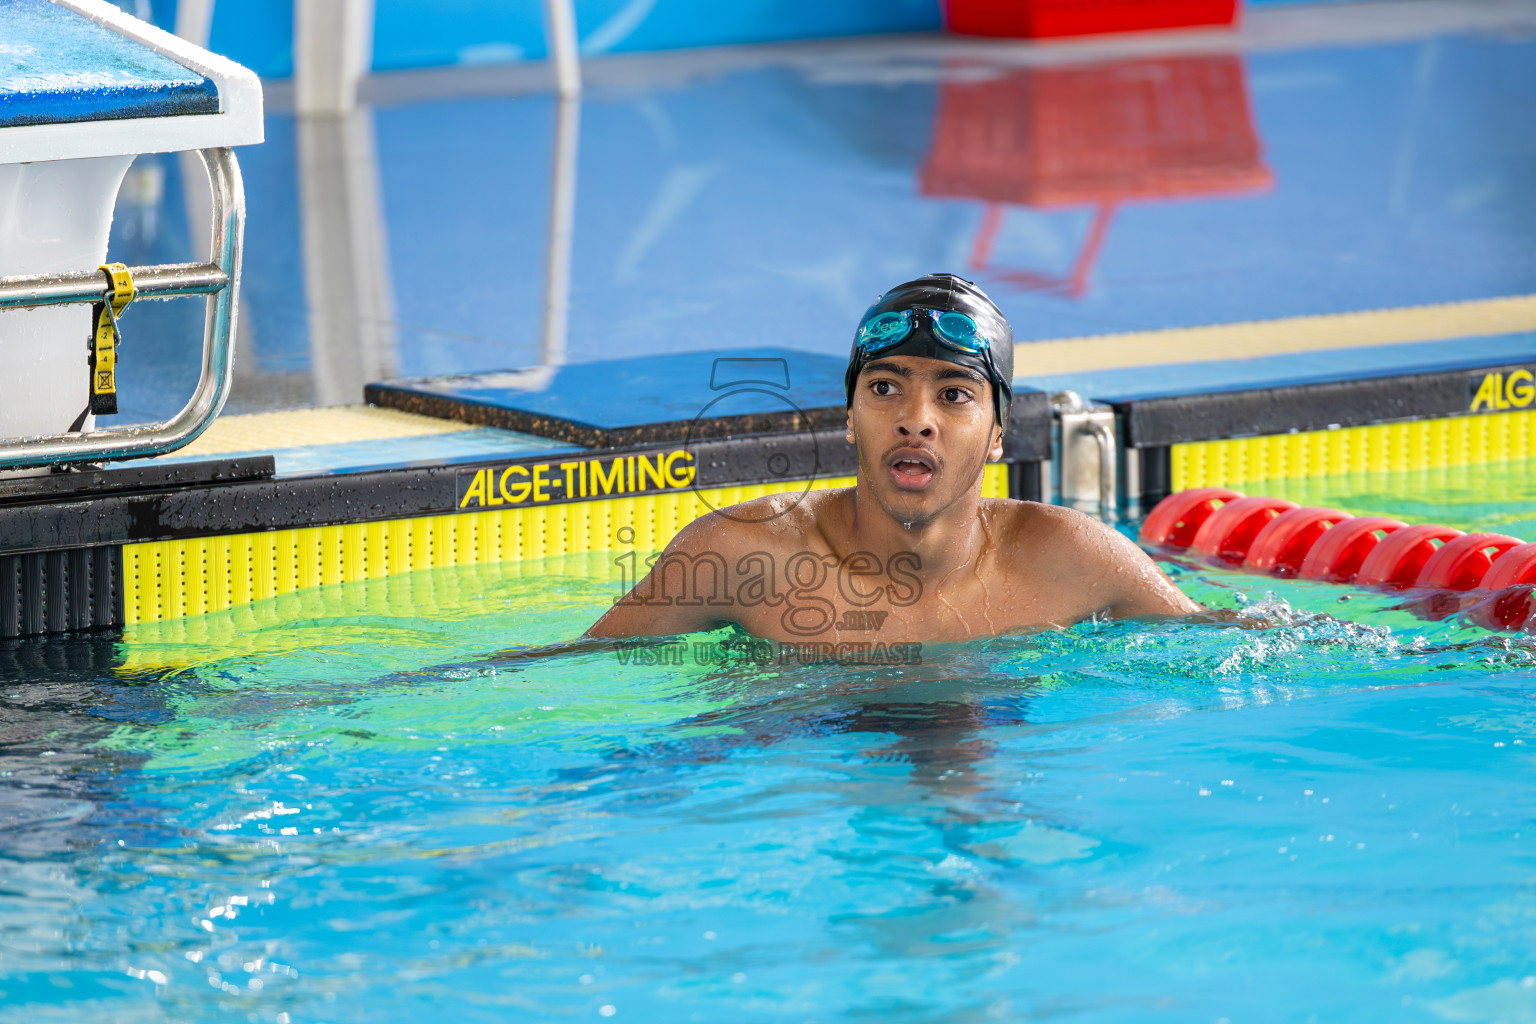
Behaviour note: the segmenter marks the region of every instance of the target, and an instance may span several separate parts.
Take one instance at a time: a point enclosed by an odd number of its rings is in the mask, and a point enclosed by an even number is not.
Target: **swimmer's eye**
[[[974,400],[974,396],[968,391],[959,387],[945,388],[941,393],[941,397],[947,402],[958,404],[964,404]]]
[[[880,396],[888,396],[895,393],[895,386],[893,381],[882,379],[878,379],[870,383],[870,387],[873,393]]]

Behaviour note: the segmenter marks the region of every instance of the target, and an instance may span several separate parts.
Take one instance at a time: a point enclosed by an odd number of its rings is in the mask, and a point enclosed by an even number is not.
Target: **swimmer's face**
[[[860,371],[849,412],[849,429],[857,447],[860,478],[886,512],[899,521],[920,523],[929,521],[978,487],[986,463],[1002,457],[1002,432],[995,421],[991,384],[981,373],[946,361],[912,356],[894,356],[872,360]]]

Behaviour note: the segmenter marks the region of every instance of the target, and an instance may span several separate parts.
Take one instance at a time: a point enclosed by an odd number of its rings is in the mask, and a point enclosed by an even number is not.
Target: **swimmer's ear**
[[[846,437],[846,441],[851,444],[855,443],[852,420],[852,410],[850,406],[847,412],[847,420],[846,424],[847,430]]]
[[[988,461],[992,462],[996,462],[1001,460],[1003,456],[1003,431],[1001,426],[994,425],[994,432],[988,456]]]

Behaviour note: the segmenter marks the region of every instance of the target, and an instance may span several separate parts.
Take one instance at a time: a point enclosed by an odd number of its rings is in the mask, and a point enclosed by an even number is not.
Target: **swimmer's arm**
[[[712,629],[723,623],[716,609],[705,603],[683,605],[673,598],[683,596],[666,593],[668,577],[656,577],[668,559],[682,559],[685,566],[700,553],[711,549],[709,534],[711,526],[701,519],[684,528],[667,547],[650,572],[586,631],[585,637],[630,637],[675,635]]]
[[[1247,629],[1266,629],[1276,624],[1269,616],[1257,616],[1230,609],[1210,608],[1192,600],[1164,573],[1146,553],[1118,532],[1103,527],[1114,539],[1107,544],[1118,553],[1113,572],[1116,579],[1133,581],[1127,586],[1121,586],[1118,598],[1101,609],[1112,618],[1123,619],[1181,618],[1189,621]]]
[[[720,620],[706,607],[679,606],[675,602],[667,605],[645,600],[645,596],[650,593],[650,575],[597,620],[583,636],[587,638],[658,637],[706,631],[720,625]]]
[[[1074,543],[1062,547],[1074,554],[1093,609],[1118,619],[1188,616],[1205,612],[1204,608],[1184,594],[1147,554],[1122,534],[1090,517],[1082,516],[1082,520],[1072,532]]]
[[[1178,617],[1209,614],[1209,610],[1187,597],[1144,553],[1138,552],[1146,561],[1145,578],[1121,598],[1106,608],[1112,618],[1131,618]]]

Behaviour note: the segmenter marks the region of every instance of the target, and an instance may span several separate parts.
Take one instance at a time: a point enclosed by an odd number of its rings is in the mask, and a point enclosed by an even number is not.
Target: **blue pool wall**
[[[759,0],[576,0],[575,6],[582,51],[591,55],[847,36],[936,31],[943,27],[939,0]],[[545,57],[541,0],[376,0],[373,64],[374,71],[509,63]],[[250,68],[263,78],[288,78],[292,73],[292,4],[281,0],[217,0],[209,48]],[[174,25],[176,0],[119,0],[120,7],[169,29]],[[1248,4],[1266,6],[1296,0],[1247,0]]]

